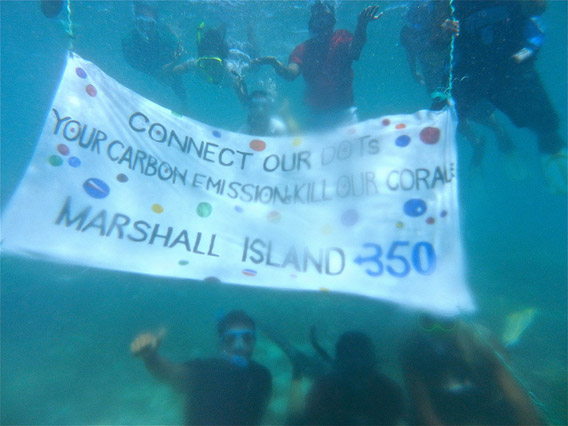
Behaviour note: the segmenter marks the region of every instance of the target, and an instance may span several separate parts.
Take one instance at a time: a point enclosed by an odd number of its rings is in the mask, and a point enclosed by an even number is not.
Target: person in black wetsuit
[[[186,411],[185,424],[192,425],[259,425],[270,399],[272,390],[272,378],[268,369],[251,359],[256,341],[254,321],[244,311],[232,311],[222,318],[217,327],[219,339],[219,357],[204,359],[194,359],[182,364],[172,363],[157,353],[164,333],[157,334],[145,333],[138,336],[131,344],[132,355],[142,358],[146,367],[154,377],[169,384],[175,389],[186,396]]]
[[[330,360],[332,364],[331,371],[315,377],[314,382],[306,397],[304,410],[300,410],[297,404],[292,408],[297,411],[289,413],[289,423],[294,424],[321,425],[397,425],[402,418],[404,409],[402,392],[399,386],[389,378],[378,371],[378,361],[374,346],[369,336],[359,331],[350,331],[342,334],[336,345],[335,358]],[[293,383],[297,380],[298,371],[294,371]]]
[[[180,61],[184,51],[181,41],[171,29],[158,21],[158,13],[153,3],[145,1],[133,1],[133,7],[135,26],[122,41],[122,49],[124,58],[130,66],[161,81],[170,86],[182,103],[182,112],[186,112],[187,95],[181,76],[173,72],[174,68]]]
[[[486,330],[453,317],[443,317],[426,314],[421,314],[418,319],[420,328],[405,344],[401,351],[401,360],[407,389],[411,400],[413,416],[410,423],[416,425],[538,425],[544,424],[534,404],[527,393],[514,378],[497,349],[498,345],[492,342],[490,336]]]
[[[527,30],[531,28],[531,19],[542,14],[546,8],[546,0],[511,1],[507,0],[475,1],[453,1],[455,9],[454,17],[459,24],[459,35],[455,40],[454,84],[452,93],[460,116],[468,116],[473,108],[484,99],[507,115],[517,127],[528,128],[537,136],[539,149],[546,177],[550,167],[558,169],[556,173],[563,176],[564,188],[559,188],[561,192],[566,190],[566,153],[565,143],[559,135],[559,119],[536,70],[536,51],[527,48]]]

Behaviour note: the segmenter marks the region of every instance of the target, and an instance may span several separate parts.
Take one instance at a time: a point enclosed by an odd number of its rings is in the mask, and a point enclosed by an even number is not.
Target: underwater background
[[[414,325],[414,313],[392,304],[350,295],[276,290],[154,277],[37,261],[1,254],[1,424],[181,424],[182,402],[173,391],[151,378],[140,361],[130,355],[129,344],[139,331],[168,328],[160,353],[178,361],[216,353],[215,323],[218,315],[237,307],[247,310],[263,328],[282,334],[300,347],[308,349],[308,329],[315,324],[322,344],[330,350],[340,333],[355,328],[371,334],[379,350],[382,370],[402,385],[396,348]],[[472,319],[500,335],[511,317],[526,314],[533,320],[510,351],[510,363],[520,380],[534,395],[552,424],[567,425],[567,196],[549,193],[540,170],[535,136],[526,130],[515,128],[500,114],[532,173],[523,181],[511,181],[504,172],[503,159],[489,133],[482,173],[469,173],[471,147],[458,136],[458,170],[463,240],[470,288],[478,307]],[[71,15],[64,11],[57,19],[45,18],[37,1],[1,1],[1,205],[4,210],[31,160],[70,48],[125,86],[166,107],[174,109],[178,102],[170,88],[129,67],[122,57],[121,40],[133,26],[131,2],[98,1],[70,2]],[[258,39],[259,56],[274,55],[284,62],[295,46],[309,37],[307,23],[311,2],[272,1],[159,2],[161,20],[176,30],[190,56],[196,55],[195,30],[203,20],[209,25],[228,21],[228,37],[244,41],[246,25],[251,22]],[[368,26],[368,40],[360,60],[354,64],[355,101],[361,121],[389,114],[411,113],[430,105],[424,89],[411,78],[398,35],[404,20],[405,3],[378,1],[385,15]],[[538,58],[538,69],[561,120],[561,137],[567,138],[567,2],[551,1],[543,18],[548,36]],[[191,74],[183,77],[189,96],[189,115],[196,120],[235,131],[245,122],[246,112],[231,89],[214,86]],[[274,376],[274,391],[266,423],[283,424],[291,368],[285,356],[261,333],[254,358],[268,366]],[[247,75],[249,89],[262,88],[275,92],[277,106],[286,100],[302,125],[304,81],[287,82],[277,77],[269,68]],[[338,21],[336,28],[354,30],[358,13],[371,2],[336,2]]]

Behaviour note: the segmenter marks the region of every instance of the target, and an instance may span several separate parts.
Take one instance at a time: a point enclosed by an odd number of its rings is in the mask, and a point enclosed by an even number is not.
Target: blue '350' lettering
[[[358,265],[367,264],[374,265],[364,270],[368,275],[373,277],[377,277],[383,274],[385,269],[389,275],[400,278],[407,276],[413,269],[421,275],[431,275],[436,270],[437,259],[435,251],[433,247],[429,242],[423,241],[416,243],[412,248],[410,255],[410,261],[404,254],[407,250],[403,250],[411,244],[407,241],[393,241],[386,255],[386,259],[382,261],[383,251],[380,245],[373,243],[367,243],[363,244],[363,248],[370,248],[374,250],[373,254],[369,256],[359,256],[354,260]]]

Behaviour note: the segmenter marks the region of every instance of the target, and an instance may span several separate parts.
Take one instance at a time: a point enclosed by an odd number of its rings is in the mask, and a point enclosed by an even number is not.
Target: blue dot
[[[215,130],[212,132],[213,136],[214,136],[218,138],[222,137],[221,136],[221,133],[219,131]]]
[[[405,147],[409,144],[411,140],[409,136],[407,135],[401,135],[395,140],[395,144],[400,147]]]
[[[75,70],[78,77],[82,78],[83,79],[87,78],[87,75],[83,68],[77,67]]]
[[[76,168],[80,166],[81,164],[81,162],[79,158],[75,157],[70,157],[68,160],[68,164],[72,167]]]
[[[89,178],[84,182],[83,187],[86,193],[90,196],[94,198],[101,199],[106,197],[110,194],[110,189],[108,185],[103,181],[99,179],[95,178]]]
[[[426,203],[421,199],[410,199],[404,204],[403,209],[404,213],[408,216],[413,217],[418,217],[422,215],[426,212],[427,208]]]
[[[235,211],[236,211],[240,213],[244,212],[243,211],[243,208],[239,206],[236,206],[234,207]]]

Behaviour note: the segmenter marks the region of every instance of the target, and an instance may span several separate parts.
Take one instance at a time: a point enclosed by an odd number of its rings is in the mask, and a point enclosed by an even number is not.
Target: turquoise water
[[[139,331],[168,327],[168,333],[161,352],[178,361],[214,353],[215,316],[219,311],[239,307],[248,310],[262,325],[280,330],[298,345],[306,346],[309,324],[318,326],[323,344],[329,347],[344,330],[356,328],[368,332],[377,342],[384,370],[400,382],[395,346],[413,324],[406,311],[380,302],[345,295],[286,292],[144,276],[41,262],[3,255],[1,268],[1,424],[173,424],[181,422],[180,400],[169,389],[155,382],[129,353],[128,344]],[[554,424],[567,424],[566,284],[567,198],[547,192],[540,174],[535,139],[529,132],[506,125],[533,174],[523,182],[512,182],[505,176],[502,159],[490,137],[482,174],[471,175],[465,166],[459,169],[463,239],[467,255],[468,279],[479,309],[474,318],[500,335],[508,315],[529,307],[538,310],[534,321],[511,352],[511,366],[541,403]],[[1,2],[1,147],[2,209],[7,205],[29,163],[60,77],[70,41],[61,22],[44,18],[37,2]],[[195,29],[204,18],[208,23],[230,20],[229,36],[243,40],[245,24],[252,21],[259,40],[260,55],[274,55],[284,60],[295,45],[307,38],[306,24],[309,2],[201,2],[163,2],[161,16],[183,36],[189,54],[195,54]],[[397,2],[379,2],[387,11],[381,20],[369,26],[367,43],[360,61],[355,64],[355,95],[361,119],[416,111],[430,104],[423,90],[412,81],[398,39],[404,8]],[[166,107],[174,108],[177,100],[169,88],[131,69],[122,59],[120,41],[130,28],[130,4],[126,2],[72,2],[73,49],[127,87]],[[561,136],[566,140],[567,93],[566,2],[552,1],[544,17],[548,36],[537,65],[561,119]],[[190,114],[194,119],[235,131],[244,122],[245,114],[233,93],[228,88],[216,88],[189,74],[185,79],[191,101]],[[269,423],[282,423],[290,366],[277,349],[261,335],[256,357],[273,371],[276,387],[268,416]],[[302,82],[283,82],[267,69],[255,75],[264,86],[276,88],[279,103],[287,98],[296,117],[303,117]],[[357,13],[368,3],[346,2],[338,4],[339,28],[354,29]],[[467,166],[472,152],[466,141],[459,139],[459,164]],[[254,75],[247,79],[254,88]]]

